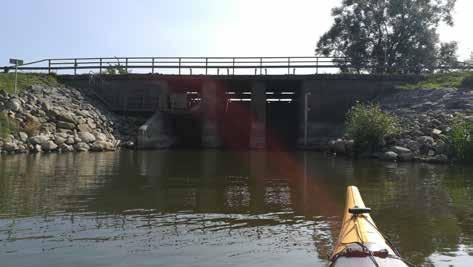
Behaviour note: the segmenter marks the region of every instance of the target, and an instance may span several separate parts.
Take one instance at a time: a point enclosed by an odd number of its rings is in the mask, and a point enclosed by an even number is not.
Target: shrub
[[[388,113],[382,111],[379,105],[356,103],[346,115],[346,135],[354,140],[355,150],[356,152],[369,151],[375,151],[380,148],[386,136],[398,134],[400,130],[398,126],[398,122],[396,117]]]
[[[461,84],[461,88],[473,89],[473,75],[468,77],[464,78]]]
[[[461,161],[473,161],[473,121],[468,121],[462,118],[459,118],[454,121],[452,125],[452,129],[449,134],[450,148],[452,156]]]
[[[8,117],[4,112],[0,112],[0,138],[3,138],[10,134],[13,134],[17,132],[18,130],[18,125],[16,121]]]

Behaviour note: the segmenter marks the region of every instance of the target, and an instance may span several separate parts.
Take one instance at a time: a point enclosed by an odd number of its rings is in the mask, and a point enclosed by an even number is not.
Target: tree
[[[452,13],[456,0],[343,0],[342,5],[333,9],[332,14],[334,22],[330,30],[321,37],[317,44],[316,53],[320,55],[338,57],[347,57],[354,67],[340,64],[341,70],[354,71],[367,71],[371,73],[417,73],[427,70],[432,70],[436,63],[439,47],[439,39],[436,29],[441,22],[451,26],[453,25]]]
[[[448,70],[449,68],[453,68],[458,67],[458,58],[457,54],[458,46],[457,42],[453,41],[451,42],[445,43],[441,43],[438,55],[438,66],[446,68],[443,70]]]

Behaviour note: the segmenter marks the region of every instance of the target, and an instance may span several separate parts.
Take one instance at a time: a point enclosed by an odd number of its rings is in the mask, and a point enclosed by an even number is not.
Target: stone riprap
[[[110,112],[99,102],[87,94],[87,90],[65,87],[54,87],[32,86],[17,95],[11,95],[1,89],[0,94],[0,111],[19,127],[17,132],[0,137],[0,153],[20,153],[94,151],[112,151],[121,146],[133,147],[133,131],[136,131],[134,121],[120,117]]]
[[[362,155],[392,161],[417,161],[433,163],[447,163],[454,159],[449,158],[449,152],[448,135],[450,131],[453,120],[457,117],[463,117],[468,120],[473,120],[473,90],[457,89],[429,89],[405,90],[389,95],[380,97],[373,102],[379,103],[382,109],[397,116],[400,122],[402,133],[397,136],[386,138],[381,151]],[[330,151],[347,154],[352,153],[353,141],[345,138],[340,138],[329,143]]]

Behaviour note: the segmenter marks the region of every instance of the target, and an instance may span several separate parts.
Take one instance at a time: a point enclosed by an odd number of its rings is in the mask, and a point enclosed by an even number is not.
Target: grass
[[[431,74],[427,75],[425,80],[415,84],[407,84],[399,86],[399,88],[404,89],[430,89],[453,88],[460,88],[469,85],[465,82],[473,78],[473,71],[464,71],[462,72],[440,73]]]
[[[18,73],[18,81],[17,86],[18,88],[18,92],[20,92],[28,87],[32,85],[55,86],[59,86],[59,83],[54,75],[43,74],[29,73]],[[14,88],[15,74],[13,71],[8,73],[0,73],[0,89],[6,90],[9,93],[14,93]]]
[[[8,117],[4,112],[0,112],[0,138],[3,138],[10,134],[15,134],[17,131],[18,133],[18,123],[14,120]]]

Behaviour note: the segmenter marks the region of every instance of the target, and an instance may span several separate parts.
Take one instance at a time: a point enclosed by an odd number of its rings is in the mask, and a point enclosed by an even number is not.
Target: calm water
[[[339,229],[346,185],[354,184],[359,186],[367,205],[374,209],[373,216],[378,225],[400,249],[405,257],[420,266],[473,266],[473,167],[456,167],[415,164],[398,164],[325,158],[319,154],[306,153],[185,151],[144,151],[115,153],[5,156],[0,158],[0,266],[240,266],[327,266],[327,258]]]

